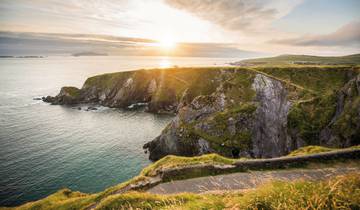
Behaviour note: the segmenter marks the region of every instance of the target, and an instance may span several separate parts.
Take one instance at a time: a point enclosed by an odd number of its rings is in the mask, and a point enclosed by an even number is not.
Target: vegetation
[[[238,161],[247,160],[244,158],[236,159],[224,157],[220,155],[216,154],[208,154],[199,156],[191,157],[185,157],[179,156],[169,155],[144,168],[140,174],[142,176],[156,176],[158,171],[171,168],[185,166],[200,164],[208,164],[221,165],[232,164]],[[359,145],[348,148],[331,148],[319,146],[308,146],[300,148],[291,152],[288,156],[297,156],[313,154],[332,151],[338,151],[352,149],[360,149],[360,145]]]
[[[307,147],[302,147],[298,149],[291,152],[288,156],[300,156],[305,155],[316,154],[326,152],[334,151],[345,150],[343,149],[335,148],[331,148],[319,146],[305,146]],[[356,145],[358,146],[353,146],[349,148],[346,148],[346,150],[349,149],[360,149],[360,145]]]
[[[219,209],[235,207],[241,209],[247,207],[254,209],[264,207],[263,209],[273,209],[279,206],[283,209],[288,205],[294,205],[303,208],[301,205],[311,205],[323,207],[325,205],[344,205],[348,208],[352,205],[359,205],[359,200],[354,199],[359,197],[360,180],[359,175],[349,175],[344,178],[337,178],[330,181],[322,182],[305,182],[303,181],[291,183],[279,182],[274,182],[247,193],[225,192],[221,194],[208,194],[198,195],[186,193],[174,196],[169,196],[155,195],[139,192],[131,192],[123,194],[117,194],[115,193],[127,186],[147,179],[152,176],[156,176],[157,172],[162,169],[199,164],[212,164],[221,165],[232,164],[242,159],[231,159],[215,154],[209,154],[196,157],[187,157],[167,156],[143,169],[139,176],[113,187],[111,187],[102,192],[94,194],[89,194],[78,192],[73,192],[68,189],[61,190],[43,199],[34,202],[30,202],[16,208],[21,210],[34,209],[85,209],[95,204],[98,204],[96,209],[115,209],[120,208],[127,209],[131,208],[146,209],[162,209],[166,208],[185,209]],[[308,146],[294,151],[289,155],[294,156],[318,153],[341,149],[328,148],[315,146]],[[360,146],[354,146],[349,149],[360,149]],[[294,193],[301,197],[293,198]],[[326,196],[326,191],[331,193]],[[320,189],[318,192],[314,189]]]
[[[320,146],[306,146],[293,151],[287,156],[299,156],[313,154],[321,153],[325,152],[329,152],[334,150],[333,148],[329,148]]]
[[[32,209],[51,209],[55,208],[60,209],[79,209],[84,205],[82,204],[86,203],[94,197],[91,195],[79,192],[74,192],[68,189],[63,189],[41,200],[34,202],[30,202],[21,206],[15,209],[21,210]]]
[[[343,138],[353,139],[352,145],[353,144],[360,144],[360,136],[359,129],[356,124],[360,121],[360,117],[358,113],[358,110],[360,106],[360,96],[356,96],[351,100],[346,101],[345,104],[343,113],[339,116],[338,120],[335,122],[333,126],[336,133],[338,134]]]
[[[272,65],[287,64],[302,64],[325,65],[329,65],[352,64],[360,64],[360,54],[353,54],[355,55],[342,56],[334,57],[315,56],[305,55],[282,55],[274,57],[261,58],[253,59],[241,60],[243,61],[238,62],[238,64],[251,64],[255,65],[264,64]]]
[[[240,150],[246,150],[251,148],[252,141],[251,140],[251,134],[250,130],[249,125],[245,123],[241,127],[241,131],[235,132],[235,124],[234,127],[234,131],[233,133],[228,129],[229,119],[240,118],[246,119],[250,119],[254,113],[257,107],[254,103],[244,103],[227,109],[222,112],[218,112],[202,120],[197,123],[204,124],[209,126],[211,132],[205,132],[199,128],[196,128],[196,126],[189,125],[187,128],[194,134],[206,140],[210,143],[211,147],[220,153],[230,157],[232,149],[236,148]]]
[[[157,195],[139,192],[131,192],[123,194],[112,195],[107,197],[99,202],[95,209],[150,209],[232,209],[329,209],[360,209],[360,173],[355,173],[329,179],[324,181],[298,181],[290,182],[274,181],[247,192],[234,192],[230,191],[214,194],[196,194],[186,193],[174,195]],[[62,190],[42,200],[36,202],[25,204],[17,209],[83,209],[95,203],[94,197],[90,195],[79,195],[67,190]]]
[[[270,183],[258,189],[240,196],[235,196],[229,199],[228,204],[230,206],[235,206],[241,209],[358,209],[360,206],[359,192],[360,184],[360,178],[358,173],[350,175],[334,178],[327,181],[316,182],[302,181],[298,181],[290,183],[280,182],[276,182]]]
[[[285,85],[288,92],[288,97],[292,104],[288,117],[288,128],[293,135],[304,140],[308,144],[318,144],[320,131],[328,126],[336,111],[337,93],[348,81],[360,72],[359,67],[339,66],[308,66],[289,65],[285,66],[258,66],[242,68],[238,67],[176,68],[143,70],[106,74],[89,78],[84,84],[84,88],[94,87],[102,93],[109,93],[113,95],[129,80],[133,81],[133,91],[127,91],[130,95],[121,97],[126,106],[139,102],[149,102],[149,112],[176,112],[176,108],[179,103],[190,104],[194,98],[201,96],[205,99],[218,90],[224,94],[226,99],[226,111],[219,113],[215,113],[205,119],[194,119],[192,124],[187,122],[179,129],[185,129],[182,141],[191,143],[193,139],[200,137],[208,141],[211,147],[223,155],[230,156],[233,149],[244,151],[251,147],[251,133],[247,126],[243,124],[244,129],[235,133],[229,133],[227,120],[234,116],[247,114],[240,112],[244,105],[256,107],[255,92],[252,86],[255,75],[260,73],[280,81]],[[346,102],[345,112],[333,126],[339,136],[343,139],[355,139],[358,134],[356,126],[356,108],[360,100],[356,100],[350,104]],[[155,93],[148,95],[148,90],[151,83],[156,84]],[[200,130],[198,125],[204,123],[211,128],[206,131]],[[291,62],[291,56],[281,56],[276,59],[283,59]],[[345,58],[357,59],[359,54]],[[111,100],[108,105],[112,106],[113,102]],[[251,114],[247,113],[250,119]]]
[[[193,157],[185,157],[169,155],[163,158],[147,167],[142,170],[141,175],[148,176],[155,176],[159,170],[164,169],[178,167],[191,165],[202,164],[212,164],[217,165],[232,164],[238,159],[232,159],[221,156],[217,154],[208,154],[206,155],[199,156]]]
[[[320,131],[328,125],[335,113],[336,109],[336,96],[333,92],[333,94],[325,95],[314,98],[312,100],[301,102],[296,103],[292,106],[288,115],[288,128],[291,129],[297,130],[299,134],[298,135],[309,145],[314,145],[319,144],[319,139]]]
[[[255,94],[252,85],[255,74],[261,73],[281,81],[287,85],[290,99],[293,104],[288,117],[288,129],[297,130],[299,136],[310,144],[318,144],[319,134],[324,127],[328,126],[336,110],[337,91],[347,83],[351,77],[360,72],[357,67],[353,68],[339,66],[333,67],[315,67],[305,66],[294,66],[237,68],[195,68],[178,68],[147,70],[106,74],[89,78],[85,83],[83,88],[95,88],[102,91],[111,90],[132,78],[134,82],[135,89],[139,91],[131,97],[144,100],[144,94],[139,93],[147,93],[149,84],[155,77],[157,88],[156,93],[151,99],[151,103],[164,104],[170,104],[183,98],[184,102],[188,104],[196,97],[201,95],[208,96],[221,86],[230,102],[222,112],[217,112],[191,123],[184,123],[179,127],[184,130],[183,136],[184,140],[188,140],[195,136],[205,139],[222,154],[228,154],[232,148],[247,148],[251,146],[251,134],[247,126],[249,123],[244,120],[241,131],[234,134],[230,132],[227,126],[229,119],[233,117],[241,117],[246,120],[254,113],[257,107],[254,100]],[[209,154],[196,157],[187,157],[167,156],[142,170],[139,176],[97,194],[87,194],[64,189],[44,199],[23,205],[18,209],[83,209],[98,203],[97,209],[137,209],[219,209],[228,208],[251,209],[286,209],[290,207],[294,209],[329,209],[333,208],[354,209],[360,208],[359,196],[360,180],[358,174],[322,182],[309,182],[301,181],[292,183],[276,182],[264,186],[251,192],[243,193],[225,192],[221,194],[207,194],[203,195],[185,194],[165,196],[136,192],[121,194],[116,193],[125,187],[140,181],[145,181],[157,175],[159,170],[198,164],[210,164],[223,165],[232,164],[240,160],[228,158],[215,154]],[[345,101],[344,111],[332,126],[345,138],[351,136],[355,140],[358,133],[355,126],[358,119],[357,110],[360,105],[360,100],[358,96]],[[337,150],[318,146],[309,146],[292,152],[288,156],[294,156],[312,154]],[[197,127],[200,122],[212,127],[210,131],[205,132]],[[78,89],[65,88],[72,95],[78,94]],[[358,59],[357,54],[350,59]]]
[[[353,68],[344,66],[330,67],[323,66],[319,67],[305,67],[254,67],[255,70],[262,72],[286,82],[300,87],[308,91],[321,94],[333,91],[343,87],[346,82],[360,72],[358,68]]]
[[[68,95],[75,98],[78,97],[80,94],[80,89],[79,89],[75,87],[63,87],[62,90],[63,91],[68,94],[70,94]]]

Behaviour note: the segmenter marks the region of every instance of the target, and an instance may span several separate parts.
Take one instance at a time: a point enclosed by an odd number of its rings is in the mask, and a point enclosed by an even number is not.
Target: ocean
[[[89,193],[98,192],[136,176],[144,167],[151,163],[142,148],[143,144],[155,138],[172,118],[172,116],[151,114],[141,111],[129,111],[98,106],[98,110],[86,111],[86,104],[81,111],[65,106],[56,106],[47,104],[33,98],[51,95],[56,95],[62,86],[75,86],[80,88],[87,77],[105,73],[150,68],[177,66],[206,66],[223,65],[240,59],[222,58],[165,57],[93,56],[89,57],[55,56],[42,58],[0,58],[0,206],[14,206],[45,197],[63,188]]]

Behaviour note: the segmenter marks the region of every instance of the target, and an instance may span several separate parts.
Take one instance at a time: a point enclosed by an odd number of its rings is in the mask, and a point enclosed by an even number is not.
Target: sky
[[[206,54],[236,56],[242,53],[291,54],[343,55],[360,52],[360,0],[354,0],[127,0],[9,0],[0,0],[0,50],[12,48],[15,39],[25,35],[34,39],[60,39],[67,42],[77,40],[92,41],[93,48],[100,49],[98,42],[112,42],[116,39],[117,44],[121,41],[121,51],[130,54],[137,50],[148,54],[167,53],[177,55]],[[158,52],[153,52],[155,47],[159,48]],[[105,51],[110,51],[108,46]]]

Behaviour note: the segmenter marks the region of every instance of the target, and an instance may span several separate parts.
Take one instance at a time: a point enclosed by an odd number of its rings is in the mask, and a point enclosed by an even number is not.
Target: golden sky
[[[206,43],[226,45],[236,50],[255,51],[276,54],[290,53],[305,54],[339,54],[358,53],[360,44],[360,1],[355,0],[233,0],[78,0],[0,0],[0,31],[15,32],[52,33],[104,35],[149,39],[157,41],[160,49],[168,51],[177,49],[180,45],[175,43]]]

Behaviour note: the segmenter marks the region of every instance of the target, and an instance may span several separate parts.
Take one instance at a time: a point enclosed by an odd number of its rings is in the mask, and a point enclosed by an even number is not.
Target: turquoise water
[[[112,57],[52,57],[40,59],[0,59],[0,206],[12,206],[39,199],[66,187],[76,191],[89,192],[97,192],[126,180],[138,174],[142,168],[150,163],[141,148],[144,143],[156,137],[171,119],[171,116],[162,116],[136,111],[132,112],[118,109],[113,109],[102,107],[95,111],[87,111],[74,109],[64,106],[54,106],[32,99],[36,97],[57,94],[61,86],[70,85],[80,87],[87,77],[103,73],[153,67],[165,67],[170,65],[187,66],[196,66],[222,64],[239,59],[187,58],[137,57]]]

